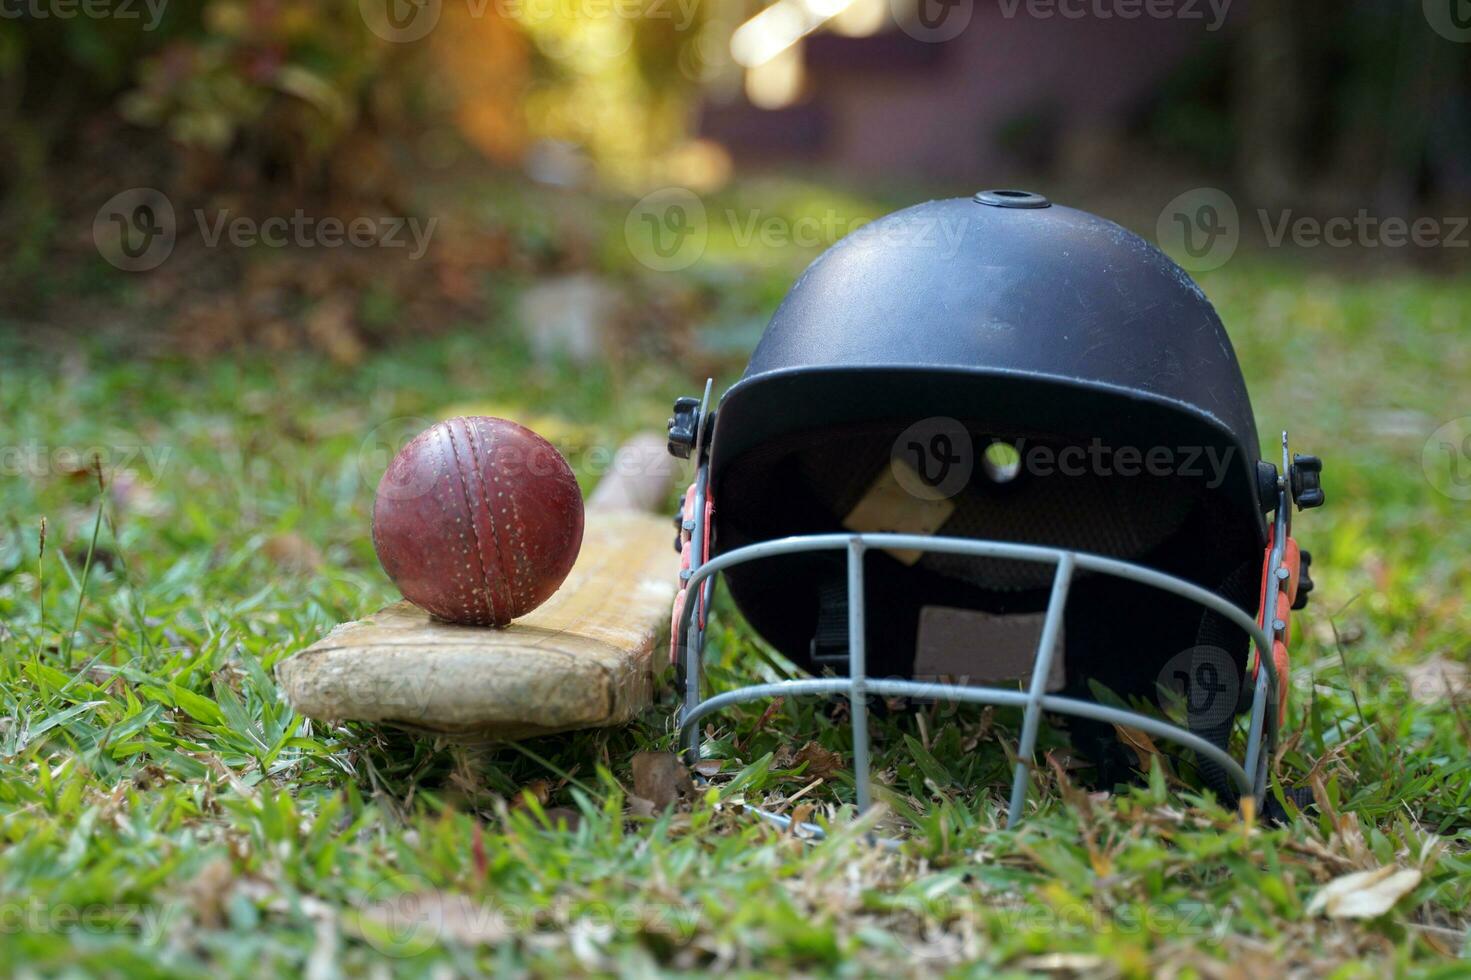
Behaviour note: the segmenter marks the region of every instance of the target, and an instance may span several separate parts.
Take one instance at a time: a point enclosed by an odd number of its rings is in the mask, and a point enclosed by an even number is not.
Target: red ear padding
[[[1294,538],[1289,535],[1284,547],[1283,564],[1289,571],[1289,575],[1287,592],[1289,599],[1289,604],[1296,602],[1301,573],[1301,556],[1300,549]]]
[[[1289,685],[1289,672],[1290,668],[1288,648],[1281,640],[1274,641],[1273,658],[1278,680],[1278,694],[1279,726],[1285,724],[1287,713]]]
[[[696,488],[692,482],[686,490],[681,511],[680,548],[680,588],[675,597],[671,622],[670,649],[670,664],[676,664],[678,659],[678,627],[687,599],[687,589],[685,573],[691,570],[691,551],[692,531],[685,526],[693,521],[695,510]],[[709,560],[713,521],[713,497],[707,489],[704,508],[704,529],[701,552],[703,560]],[[697,610],[699,628],[705,628],[707,611],[702,596]]]
[[[1290,644],[1291,640],[1291,602],[1285,592],[1278,592],[1276,603],[1275,619],[1282,622],[1284,626],[1282,633],[1282,642]]]
[[[680,589],[676,594],[673,604],[671,619],[670,648],[670,665],[676,665],[678,661],[678,631],[680,622],[686,602],[687,589]]]
[[[1269,531],[1262,567],[1262,585],[1257,622],[1270,634],[1275,634],[1274,620],[1284,624],[1279,636],[1273,635],[1273,660],[1278,681],[1279,724],[1285,724],[1288,699],[1290,660],[1288,647],[1291,635],[1291,607],[1296,598],[1301,574],[1301,551],[1295,539],[1289,536],[1283,546],[1282,566],[1289,574],[1283,589],[1270,574],[1275,532],[1274,528]],[[1259,655],[1254,646],[1250,676],[1255,681],[1259,667]]]

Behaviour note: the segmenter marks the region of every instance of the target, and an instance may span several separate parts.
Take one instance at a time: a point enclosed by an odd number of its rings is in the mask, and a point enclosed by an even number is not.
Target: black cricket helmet
[[[840,531],[894,531],[1042,545],[1123,559],[1209,589],[1254,617],[1264,599],[1263,571],[1280,484],[1276,466],[1261,461],[1254,416],[1237,357],[1214,308],[1190,277],[1156,247],[1111,221],[1018,190],[915,205],[871,223],[832,246],[801,275],[770,321],[741,379],[721,397],[708,436],[713,556],[772,538]],[[867,674],[909,678],[929,671],[987,681],[1005,677],[1009,633],[1047,605],[1053,571],[1045,565],[942,553],[876,551],[866,565]],[[1063,627],[1063,676],[1052,686],[1073,697],[1097,697],[1100,685],[1122,698],[1158,699],[1157,682],[1179,667],[1187,676],[1207,653],[1217,674],[1245,675],[1249,646],[1246,632],[1192,601],[1121,578],[1080,573],[1073,583]],[[843,555],[808,551],[730,567],[724,574],[736,606],[760,635],[801,667],[842,672],[848,639]],[[1099,763],[1103,777],[1134,760],[1120,754],[1111,726],[1074,720],[1071,735]],[[1191,729],[1222,746],[1247,702],[1233,695],[1191,715]],[[1321,502],[1315,459],[1300,459],[1301,506]],[[1221,774],[1201,765],[1206,783],[1232,797]]]

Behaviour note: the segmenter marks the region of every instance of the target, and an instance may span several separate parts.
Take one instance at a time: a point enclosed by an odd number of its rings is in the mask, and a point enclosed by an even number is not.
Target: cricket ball
[[[583,537],[584,517],[581,493],[570,466],[554,446],[528,428],[504,419],[480,416],[456,418],[436,424],[414,438],[395,456],[379,483],[373,509],[372,537],[381,566],[407,599],[438,618],[459,624],[503,626],[536,608],[556,591],[573,566]]]

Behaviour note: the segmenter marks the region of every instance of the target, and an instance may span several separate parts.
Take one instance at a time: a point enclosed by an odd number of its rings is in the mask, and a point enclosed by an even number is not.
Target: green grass
[[[737,813],[740,800],[779,806],[814,780],[793,754],[811,740],[849,757],[846,730],[819,704],[748,705],[723,715],[713,746],[728,761],[713,788],[686,811],[650,817],[630,803],[632,754],[671,747],[670,696],[628,730],[582,733],[475,751],[389,731],[307,723],[284,705],[271,668],[332,626],[395,599],[367,540],[372,486],[384,461],[369,433],[397,431],[456,402],[487,400],[566,421],[597,445],[661,422],[670,399],[698,382],[659,365],[583,371],[537,367],[496,322],[381,352],[351,372],[305,356],[195,362],[121,357],[97,345],[0,347],[0,410],[6,441],[0,517],[0,971],[156,975],[408,972],[758,971],[869,974],[1101,971],[1211,975],[1215,972],[1466,975],[1471,894],[1471,712],[1411,669],[1434,658],[1465,666],[1471,629],[1471,505],[1437,493],[1421,464],[1426,436],[1444,421],[1471,414],[1471,283],[1418,278],[1343,279],[1243,257],[1203,279],[1241,349],[1265,441],[1291,421],[1295,446],[1326,458],[1329,506],[1300,518],[1319,588],[1297,627],[1291,721],[1280,769],[1288,785],[1314,785],[1322,806],[1278,828],[1245,821],[1166,781],[1159,769],[1135,791],[1095,798],[1042,771],[1023,830],[1000,830],[1015,716],[940,708],[880,720],[874,738],[887,807],[854,824],[840,772],[802,797],[837,833],[820,845],[788,838]],[[1421,869],[1423,881],[1387,914],[1365,922],[1307,914],[1309,899],[1332,876],[1385,865]],[[710,685],[723,688],[784,670],[725,609],[716,618]],[[896,854],[864,843],[874,821],[908,841]],[[110,487],[104,496],[85,467],[96,446]],[[49,523],[45,556],[37,561],[41,517]]]

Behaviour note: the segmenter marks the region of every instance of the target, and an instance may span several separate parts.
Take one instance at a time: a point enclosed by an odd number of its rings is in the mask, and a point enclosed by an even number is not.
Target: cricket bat
[[[666,505],[675,467],[662,438],[649,435],[632,438],[617,452],[611,469],[587,500],[583,542],[574,567],[552,598],[503,629],[445,624],[404,600],[361,620],[342,624],[276,667],[276,677],[289,703],[299,714],[320,721],[352,720],[386,724],[473,742],[518,738],[625,723],[652,703],[656,650],[666,643],[678,570],[670,518],[653,512]]]

